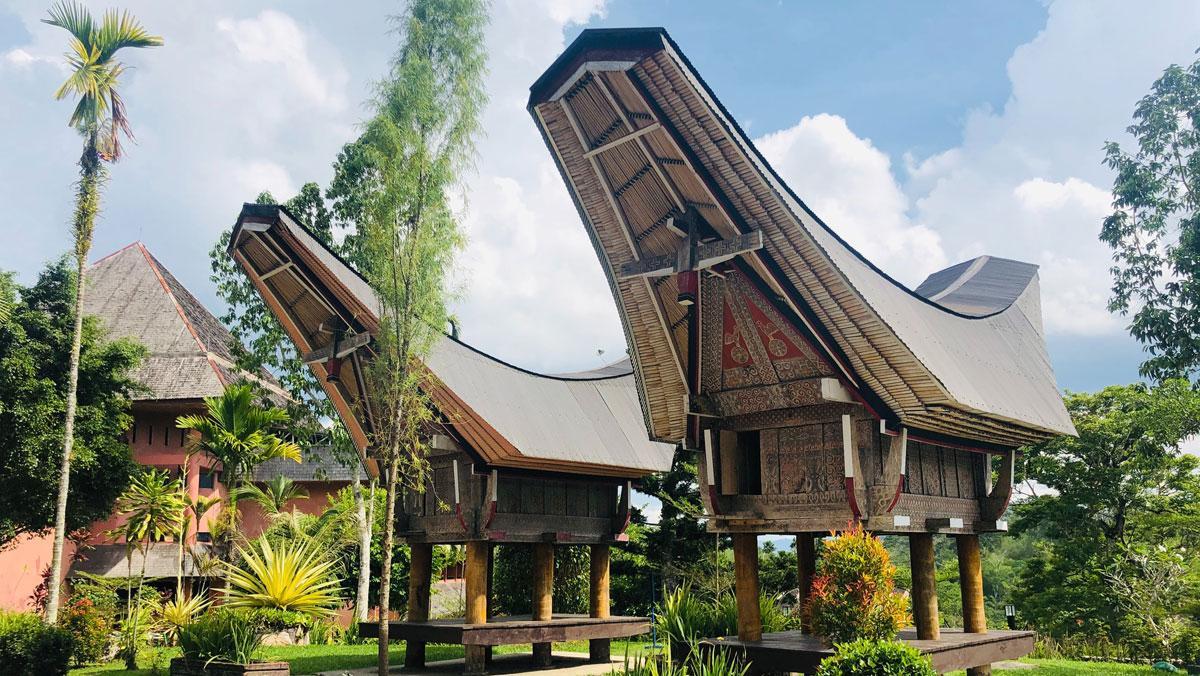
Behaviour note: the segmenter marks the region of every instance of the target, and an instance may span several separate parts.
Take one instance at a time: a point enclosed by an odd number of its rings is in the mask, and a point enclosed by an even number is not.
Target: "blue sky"
[[[491,97],[476,172],[465,181],[460,209],[471,241],[458,267],[462,296],[457,305],[467,340],[514,363],[548,372],[590,367],[620,355],[624,344],[613,303],[586,235],[524,106],[528,85],[584,26],[664,25],[788,183],[832,226],[892,275],[913,286],[931,271],[985,252],[1040,264],[1048,342],[1061,386],[1079,391],[1135,379],[1141,352],[1106,309],[1109,253],[1094,239],[1108,207],[1111,174],[1100,165],[1102,142],[1123,137],[1134,103],[1167,64],[1190,61],[1200,41],[1200,4],[1185,2],[1130,3],[1079,1],[868,3],[495,0],[489,37]],[[337,148],[353,137],[373,81],[381,75],[395,44],[383,18],[399,6],[384,2],[157,2],[125,2],[167,46],[125,55],[130,66],[125,94],[138,137],[126,160],[114,168],[94,249],[95,258],[139,238],[210,307],[220,309],[208,277],[207,250],[245,202],[265,188],[282,198],[308,180],[327,181]],[[0,204],[0,266],[28,280],[44,262],[65,250],[77,140],[65,126],[70,105],[50,99],[60,79],[64,34],[40,23],[46,2],[0,2]]]

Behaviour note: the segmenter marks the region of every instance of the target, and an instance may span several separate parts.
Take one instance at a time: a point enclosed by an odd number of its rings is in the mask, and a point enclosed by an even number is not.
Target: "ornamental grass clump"
[[[232,608],[272,608],[299,613],[315,618],[334,616],[341,601],[338,592],[340,584],[331,574],[335,562],[327,557],[319,548],[305,540],[284,541],[273,548],[268,539],[260,538],[256,548],[238,549],[241,566],[227,564],[229,588],[226,592],[225,605]]]
[[[825,541],[810,594],[804,605],[804,611],[809,619],[814,633],[836,644],[863,639],[886,641],[894,639],[899,629],[910,622],[907,598],[894,590],[895,568],[882,542],[862,529],[859,523],[848,530]]]
[[[184,659],[190,662],[210,663],[214,661],[222,661],[240,664],[248,664],[254,662],[264,639],[254,622],[239,612],[227,609],[209,614],[179,628],[178,639]]]

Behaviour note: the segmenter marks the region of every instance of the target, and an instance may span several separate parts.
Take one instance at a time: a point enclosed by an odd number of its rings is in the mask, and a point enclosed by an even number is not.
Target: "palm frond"
[[[164,45],[162,37],[149,34],[139,21],[127,11],[119,13],[115,10],[109,10],[104,16],[96,35],[95,43],[100,50],[101,60],[106,61],[112,58],[113,54],[123,48],[142,48]]]
[[[94,21],[89,11],[80,3],[63,1],[51,7],[49,11],[50,18],[41,20],[45,23],[65,29],[86,49],[90,49],[93,43],[94,29]]]

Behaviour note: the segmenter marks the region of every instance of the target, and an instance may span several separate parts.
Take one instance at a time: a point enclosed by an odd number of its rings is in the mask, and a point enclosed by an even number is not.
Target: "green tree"
[[[1136,149],[1130,153],[1114,141],[1105,145],[1105,164],[1117,172],[1113,187],[1114,212],[1104,220],[1100,238],[1114,250],[1112,311],[1133,315],[1129,329],[1151,355],[1142,366],[1143,375],[1158,379],[1192,376],[1200,366],[1200,163],[1200,59],[1188,67],[1170,65],[1135,107],[1133,124],[1126,129],[1136,139]]]
[[[142,590],[145,579],[148,554],[151,545],[177,533],[183,518],[186,495],[183,485],[164,471],[149,469],[134,479],[119,500],[117,512],[125,522],[109,534],[124,539],[127,551],[127,597],[129,601],[122,635],[124,642],[122,650],[127,670],[137,670],[137,655],[143,631],[139,630],[139,623],[143,616],[142,603]],[[141,552],[141,568],[135,593],[132,587],[132,554],[136,550]]]
[[[60,100],[72,95],[77,102],[68,123],[83,136],[83,150],[79,159],[80,177],[77,183],[72,228],[77,281],[72,311],[75,321],[69,362],[65,417],[50,580],[57,580],[61,574],[75,421],[77,412],[77,394],[83,326],[83,297],[86,286],[86,266],[92,243],[96,217],[100,208],[100,190],[107,178],[104,162],[114,162],[122,156],[121,135],[132,138],[131,127],[118,86],[126,67],[114,57],[122,49],[163,45],[162,39],[148,33],[132,15],[109,10],[98,23],[81,4],[63,2],[53,7],[44,22],[65,29],[71,37],[66,57],[69,75],[54,95]],[[59,586],[51,584],[46,610],[47,622],[56,623],[59,603]]]
[[[396,19],[401,45],[385,80],[378,85],[374,116],[366,125],[362,139],[372,175],[359,229],[362,269],[378,297],[380,310],[377,354],[369,373],[377,424],[373,446],[379,450],[386,477],[384,556],[380,594],[383,609],[390,607],[390,582],[396,490],[401,472],[407,484],[420,490],[425,467],[420,431],[433,415],[423,386],[424,368],[413,368],[431,349],[448,320],[449,270],[463,241],[451,203],[451,192],[473,159],[481,112],[486,99],[483,82],[485,72],[484,31],[488,18],[482,0],[416,0]],[[379,674],[386,676],[388,669],[388,626],[384,612],[379,625]]]
[[[199,434],[193,442],[196,450],[205,452],[222,463],[225,485],[235,489],[241,486],[259,464],[271,459],[286,458],[301,463],[300,449],[294,442],[284,439],[278,433],[289,420],[288,412],[271,406],[262,406],[255,402],[253,387],[247,383],[229,386],[221,396],[205,398],[206,415],[181,415],[177,420],[177,427],[195,431]],[[237,518],[238,490],[231,490],[228,495],[228,518],[234,523]]]
[[[1022,618],[1053,635],[1084,633],[1120,639],[1135,638],[1129,632],[1119,588],[1136,588],[1146,568],[1136,562],[1164,547],[1172,551],[1193,552],[1200,538],[1200,459],[1180,451],[1181,440],[1200,432],[1200,394],[1178,378],[1153,387],[1142,384],[1108,387],[1095,394],[1070,394],[1064,399],[1078,431],[1078,437],[1059,437],[1026,449],[1022,468],[1029,477],[1052,490],[1015,505],[1014,534],[1036,533],[1043,544],[1025,565],[1017,587]],[[1199,564],[1194,554],[1189,554],[1188,595],[1195,599]],[[1114,585],[1113,574],[1123,575],[1124,583]]]
[[[41,532],[55,524],[58,480],[68,381],[67,367],[72,347],[74,276],[65,258],[43,270],[34,286],[20,289],[9,321],[0,326],[0,549],[22,534]],[[83,528],[112,514],[113,505],[136,471],[129,447],[121,437],[131,424],[129,397],[141,389],[131,376],[146,350],[129,339],[107,342],[101,324],[92,316],[83,321],[76,421],[65,531]]]

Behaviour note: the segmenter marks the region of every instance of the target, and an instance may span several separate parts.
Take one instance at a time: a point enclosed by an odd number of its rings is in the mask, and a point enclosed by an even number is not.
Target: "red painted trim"
[[[709,498],[714,516],[718,516],[722,514],[719,505],[718,496],[715,486],[710,484],[708,487]]]
[[[902,475],[898,479],[896,490],[893,499],[886,510],[890,514],[900,500],[902,492],[906,482],[906,477]]]
[[[855,479],[852,477],[846,477],[844,483],[848,501],[850,507],[855,521],[858,521],[861,517],[861,511],[855,496]]]
[[[484,528],[487,529],[492,522],[496,514],[497,510],[497,501],[493,500],[489,502],[489,504],[487,516],[484,523]]]
[[[463,528],[464,532],[469,532],[469,529],[466,523],[463,515],[463,511],[460,503],[455,503],[455,514],[459,522]]]

